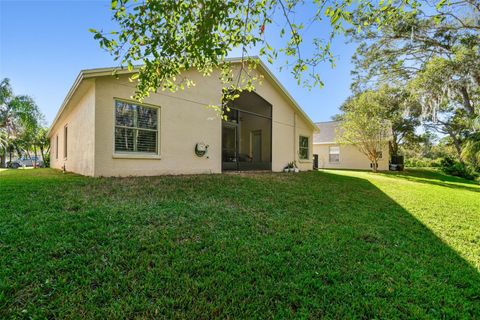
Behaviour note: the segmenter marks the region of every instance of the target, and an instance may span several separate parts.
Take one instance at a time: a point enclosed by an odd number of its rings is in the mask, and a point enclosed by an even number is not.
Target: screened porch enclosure
[[[222,170],[271,170],[272,166],[272,108],[271,104],[254,92],[245,92],[240,94],[239,98],[229,104],[230,111],[227,114],[227,119],[222,121]]]

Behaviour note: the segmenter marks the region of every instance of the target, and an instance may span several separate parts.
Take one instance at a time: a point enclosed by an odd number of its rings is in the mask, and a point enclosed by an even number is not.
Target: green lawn
[[[46,169],[0,171],[0,318],[211,318],[436,318],[480,318],[480,185],[430,171],[413,171],[401,174],[346,171],[326,171],[295,174],[218,175],[140,178],[87,178]]]

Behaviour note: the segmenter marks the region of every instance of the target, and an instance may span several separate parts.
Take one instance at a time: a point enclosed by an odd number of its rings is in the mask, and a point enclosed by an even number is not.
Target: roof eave
[[[81,71],[80,71],[75,80],[72,86],[68,92],[64,100],[61,105],[61,106],[54,119],[48,131],[47,132],[47,137],[50,137],[51,131],[56,124],[61,115],[65,109],[67,105],[74,93],[77,89],[81,82],[84,78],[84,74],[83,70]]]
[[[51,131],[64,111],[69,102],[83,80],[96,77],[112,75],[116,69],[116,74],[127,74],[136,72],[140,66],[135,66],[133,70],[130,70],[122,68],[111,67],[105,68],[101,68],[89,69],[81,70],[77,76],[72,86],[68,92],[48,131],[47,132],[47,136],[50,137]]]
[[[131,70],[120,68],[112,67],[81,70],[78,75],[74,83],[67,94],[48,131],[46,136],[50,137],[51,131],[63,112],[80,84],[84,79],[112,75],[114,70],[118,74],[127,74],[136,72],[140,66],[136,66]],[[312,128],[314,132],[318,132],[319,130],[317,126],[303,110],[300,106],[264,63],[258,56],[252,56],[249,58],[257,59],[261,68],[273,81],[287,97],[292,103],[295,108]],[[240,63],[244,58],[229,58],[225,61],[233,63]]]

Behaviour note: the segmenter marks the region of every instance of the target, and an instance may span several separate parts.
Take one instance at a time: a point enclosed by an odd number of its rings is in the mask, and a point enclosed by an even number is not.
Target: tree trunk
[[[389,141],[389,148],[390,156],[393,156],[398,155],[398,144],[396,140],[397,139],[393,139]]]
[[[462,144],[460,140],[461,139],[458,139],[456,135],[451,132],[448,132],[448,135],[452,138],[455,149],[457,153],[457,157],[460,162],[463,163],[463,160],[461,155],[462,153]]]
[[[21,148],[17,145],[14,146],[15,150],[13,150],[17,153],[18,157],[21,157],[22,156],[22,152]]]
[[[37,148],[35,144],[34,146],[34,155],[33,168],[37,168]]]
[[[371,162],[371,167],[373,172],[377,172],[378,170],[377,171],[378,165],[378,160],[372,156],[370,154],[369,159]]]
[[[6,166],[6,150],[7,152],[6,148],[4,148],[4,152],[1,154],[0,155],[0,168],[5,168]]]
[[[474,116],[475,115],[475,111],[473,106],[472,105],[470,100],[470,96],[468,92],[466,87],[462,86],[460,89],[461,94],[463,99],[463,105],[465,109],[469,114],[470,116]]]

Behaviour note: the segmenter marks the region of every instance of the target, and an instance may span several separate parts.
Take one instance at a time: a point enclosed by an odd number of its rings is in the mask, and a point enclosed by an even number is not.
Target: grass
[[[326,171],[295,174],[263,174],[128,178],[87,178],[46,169],[30,170],[5,170],[0,173],[0,318],[320,318],[480,318],[480,185],[430,171],[412,171],[404,173],[374,173],[350,171]]]

